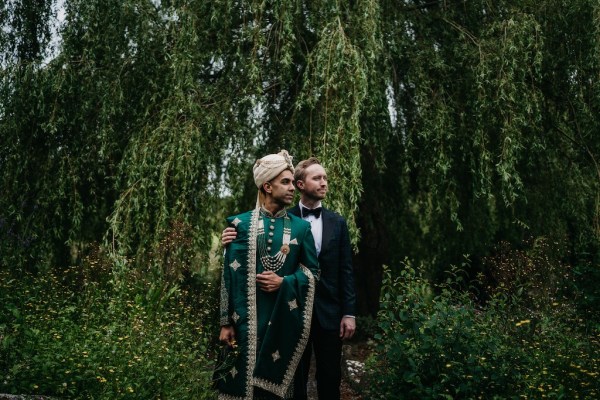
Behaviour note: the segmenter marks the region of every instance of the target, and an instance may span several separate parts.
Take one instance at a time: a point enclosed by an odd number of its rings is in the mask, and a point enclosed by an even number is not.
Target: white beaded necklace
[[[290,250],[289,244],[291,236],[291,221],[284,209],[283,213],[284,223],[282,239],[282,245],[279,251],[275,255],[270,255],[274,227],[275,217],[267,214],[262,208],[260,214],[262,218],[258,225],[257,236],[257,240],[260,259],[265,270],[276,272],[281,269]],[[267,218],[269,223],[269,234],[265,235],[264,222]]]

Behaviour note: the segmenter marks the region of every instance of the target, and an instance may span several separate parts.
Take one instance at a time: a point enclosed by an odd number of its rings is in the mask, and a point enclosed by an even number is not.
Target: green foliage
[[[360,248],[361,228],[370,236],[381,234],[388,242],[380,251],[391,266],[408,256],[423,261],[439,276],[441,266],[458,261],[457,255],[469,252],[477,263],[499,239],[517,243],[525,236],[567,237],[581,263],[597,262],[600,170],[598,165],[598,86],[597,3],[587,0],[569,2],[549,1],[540,6],[530,1],[406,4],[402,6],[389,2],[203,1],[191,0],[157,2],[65,0],[65,22],[58,27],[51,0],[36,3],[14,0],[1,5],[0,136],[0,179],[5,192],[0,201],[1,263],[36,269],[73,262],[89,243],[103,240],[122,256],[141,256],[164,238],[174,220],[184,221],[192,227],[194,244],[205,259],[209,258],[211,234],[222,227],[221,216],[252,207],[255,192],[249,171],[254,158],[286,147],[298,160],[315,154],[328,170],[331,188],[327,205],[346,216],[355,248]],[[51,31],[60,34],[60,47],[50,48]],[[220,201],[231,193],[231,201]]]
[[[585,264],[574,266],[572,273],[574,276],[574,280],[573,284],[575,292],[578,294],[577,301],[577,306],[581,308],[583,313],[590,315],[596,323],[596,329],[600,329],[600,286],[596,283],[600,281],[600,269],[597,265]]]
[[[580,317],[570,302],[553,303],[554,312],[541,313],[528,309],[529,300],[525,297],[494,296],[483,309],[478,307],[468,292],[457,290],[464,282],[464,274],[455,269],[445,283],[434,287],[420,277],[408,263],[399,276],[393,277],[386,267],[381,302],[381,309],[378,318],[380,330],[374,355],[369,359],[366,392],[368,398],[380,399],[495,398],[542,397],[573,398],[594,398],[599,394],[598,371],[600,360],[600,344],[595,330],[589,331],[590,326]]]
[[[315,143],[315,151],[321,155],[322,162],[330,175],[344,177],[341,185],[333,180],[331,186],[333,195],[328,200],[334,209],[342,211],[348,218],[348,224],[355,245],[358,237],[354,216],[362,189],[359,145],[361,140],[360,118],[363,102],[366,95],[366,64],[361,51],[351,42],[339,18],[324,26],[321,35],[322,39],[313,50],[308,61],[307,76],[303,93],[305,98],[300,101],[301,106],[304,102],[310,109],[325,110],[322,115],[317,114],[314,118],[322,131]],[[337,190],[340,185],[346,186],[345,190]]]
[[[168,325],[178,299],[187,299],[179,279],[203,279],[215,259],[214,235],[223,227],[223,216],[251,208],[256,194],[250,173],[253,160],[286,147],[297,161],[315,154],[327,167],[331,189],[325,204],[347,217],[353,243],[362,258],[355,268],[370,279],[357,281],[360,286],[377,280],[380,264],[400,265],[405,256],[421,264],[433,281],[443,282],[445,266],[460,263],[462,254],[472,254],[468,271],[488,274],[477,286],[491,303],[483,314],[449,288],[429,295],[414,318],[440,314],[439,321],[453,321],[452,330],[471,324],[493,337],[493,350],[469,327],[464,333],[474,347],[469,347],[437,325],[436,339],[457,348],[450,363],[434,357],[436,368],[451,384],[438,386],[458,397],[469,389],[477,397],[484,386],[466,388],[454,369],[479,378],[488,391],[501,393],[490,377],[529,394],[521,380],[498,373],[509,362],[508,347],[536,385],[559,383],[557,368],[536,376],[534,357],[511,338],[517,320],[537,321],[531,337],[560,353],[569,339],[583,350],[581,330],[567,331],[573,312],[597,322],[600,221],[600,80],[600,4],[591,0],[427,2],[222,0],[210,1],[64,0],[65,20],[59,27],[53,1],[10,0],[0,3],[0,262],[12,285],[30,293],[75,273],[66,265],[85,265],[83,258],[97,242],[109,261],[111,278],[94,289],[64,291],[70,298],[52,297],[56,312],[76,306],[90,311],[79,319],[64,311],[64,330],[74,332],[68,345],[77,350],[75,336],[87,345],[112,346],[112,341],[94,340],[93,329],[106,331],[114,316],[133,325],[145,311]],[[23,320],[40,331],[40,342],[17,341],[11,354],[34,355],[34,345],[64,353],[46,332],[53,328],[33,319],[47,309],[36,293],[30,304],[13,289],[4,295]],[[556,249],[539,243],[523,252],[493,248],[497,242],[519,247],[525,236],[563,243]],[[469,349],[497,363],[498,372],[476,358],[466,363],[457,354]],[[409,371],[416,372],[426,358],[415,344]],[[360,291],[373,298],[367,312],[376,312],[377,283]],[[566,358],[588,372],[590,363],[565,349]],[[165,327],[152,325],[148,334],[166,335]],[[412,388],[418,391],[426,387],[411,375]],[[111,380],[113,395],[127,388]],[[142,309],[124,312],[128,300]],[[123,337],[134,338],[122,327],[113,328]],[[58,377],[46,380],[56,394]],[[584,394],[565,380],[565,390]],[[32,375],[22,375],[24,384],[34,384]],[[51,31],[61,36],[53,48]],[[109,318],[97,309],[115,310]],[[5,306],[2,318],[15,315]],[[559,281],[563,270],[571,280]],[[190,322],[182,315],[181,330]],[[496,257],[508,254],[508,264]],[[531,301],[529,312],[520,303]],[[173,239],[179,229],[184,237]]]
[[[148,269],[140,272],[130,260],[109,258],[106,254],[95,252],[88,256],[81,267],[71,267],[48,274],[15,274],[2,268],[0,279],[0,392],[36,394],[70,398],[116,399],[123,398],[213,398],[211,387],[216,328],[217,291],[208,276],[200,280],[180,279],[180,270],[175,262],[159,263],[159,255],[164,256],[174,244],[167,244],[148,264]]]
[[[3,51],[0,55],[0,64],[14,60],[21,62],[39,62],[45,54],[51,38],[51,26],[53,22],[51,8],[53,4],[53,0],[34,1],[36,2],[13,0],[6,0],[0,7],[0,25],[3,29],[0,35],[0,47]]]
[[[358,342],[365,342],[373,338],[373,337],[378,331],[378,324],[377,319],[370,316],[356,316],[356,331],[352,339]]]
[[[540,237],[526,242],[520,248],[514,249],[507,242],[500,243],[492,254],[484,260],[484,269],[487,277],[486,296],[492,297],[498,295],[513,297],[527,303],[529,308],[537,312],[546,312],[551,308],[553,303],[565,300],[570,294],[568,287],[574,284],[571,268],[565,263],[569,252],[558,242],[551,243],[547,238]]]
[[[517,243],[527,236],[567,237],[577,252],[572,256],[597,263],[599,232],[596,227],[600,178],[596,161],[599,145],[591,127],[599,122],[587,112],[599,106],[594,77],[587,81],[572,78],[596,76],[599,67],[598,58],[583,50],[595,48],[597,27],[592,21],[597,4],[589,1],[570,2],[567,8],[562,2],[551,1],[538,8],[538,3],[505,1],[491,3],[477,1],[462,5],[438,3],[406,8],[383,6],[385,40],[384,57],[396,73],[389,79],[397,123],[393,130],[369,124],[373,142],[386,143],[385,170],[373,170],[365,184],[368,191],[375,191],[380,205],[368,200],[359,211],[383,216],[391,243],[390,265],[398,265],[406,255],[429,266],[439,280],[445,264],[460,262],[460,254],[472,254],[476,267],[498,239]],[[368,148],[364,150],[364,162],[374,157]],[[584,32],[582,26],[589,26],[591,31]],[[373,173],[381,176],[373,180]]]

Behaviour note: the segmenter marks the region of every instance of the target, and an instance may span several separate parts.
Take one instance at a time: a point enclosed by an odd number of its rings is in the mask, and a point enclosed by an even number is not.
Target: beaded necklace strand
[[[291,221],[286,211],[283,216],[284,222],[282,241],[282,245],[280,249],[276,254],[272,255],[270,253],[272,249],[271,245],[273,242],[275,218],[267,215],[261,210],[262,221],[259,225],[257,233],[257,239],[259,254],[259,256],[265,270],[276,272],[280,270],[285,262],[287,254],[290,252],[289,244],[291,236]],[[266,219],[269,224],[269,233],[265,235],[264,223]]]

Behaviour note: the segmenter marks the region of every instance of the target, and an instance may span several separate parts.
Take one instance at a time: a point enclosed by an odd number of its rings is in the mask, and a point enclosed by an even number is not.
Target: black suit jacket
[[[345,315],[355,315],[356,301],[351,252],[351,247],[347,225],[345,219],[336,212],[323,208],[321,216],[323,220],[322,244],[319,256],[320,276],[315,295],[314,314],[323,328],[329,330],[339,330],[341,318]],[[297,205],[288,212],[301,217],[299,206]]]

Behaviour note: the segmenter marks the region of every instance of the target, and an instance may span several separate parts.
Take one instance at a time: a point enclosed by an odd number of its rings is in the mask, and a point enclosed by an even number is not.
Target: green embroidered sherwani
[[[261,388],[280,397],[286,397],[309,336],[315,286],[319,274],[317,256],[309,223],[283,211],[274,216],[269,215],[263,210],[256,209],[227,219],[228,223],[236,228],[237,238],[226,249],[222,274],[220,326],[233,325],[239,354],[232,368],[218,383],[219,399],[253,399],[256,388]],[[284,278],[279,290],[269,293],[262,291],[256,283],[256,274],[265,272],[265,263],[260,259],[265,250],[272,256],[281,250],[286,241],[289,247],[289,252],[277,274]],[[288,236],[284,236],[284,226],[292,231]],[[264,235],[257,235],[263,226]]]

